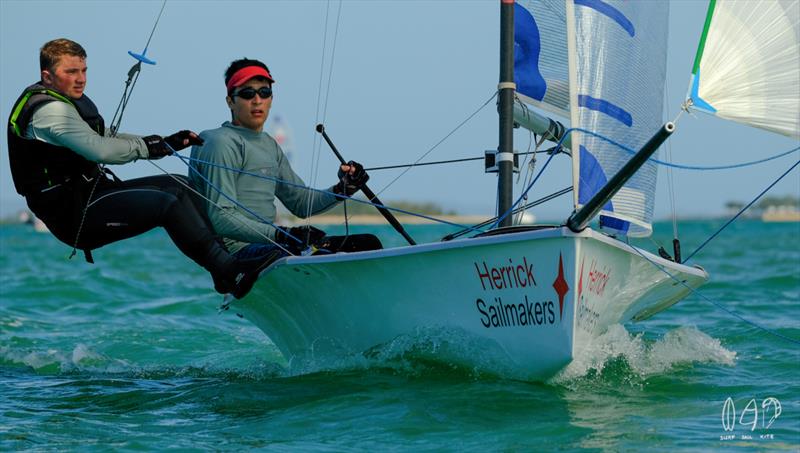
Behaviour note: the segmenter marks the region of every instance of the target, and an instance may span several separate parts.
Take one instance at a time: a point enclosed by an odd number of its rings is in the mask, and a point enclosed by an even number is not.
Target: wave
[[[503,349],[461,330],[438,328],[425,328],[408,335],[402,335],[387,343],[359,353],[343,354],[331,346],[317,344],[313,350],[284,364],[264,359],[263,344],[247,346],[248,351],[236,351],[225,353],[233,356],[208,358],[207,363],[171,366],[143,366],[107,356],[80,342],[70,350],[31,350],[22,348],[0,347],[0,367],[28,367],[38,374],[67,374],[86,373],[97,375],[129,376],[137,379],[216,378],[232,381],[268,380],[323,373],[344,374],[374,372],[415,377],[445,377],[456,380],[511,379],[516,381],[529,378],[513,367]],[[599,376],[614,380],[620,372],[644,378],[668,372],[678,367],[699,363],[713,363],[730,366],[735,363],[736,353],[723,347],[719,341],[692,327],[681,327],[668,332],[656,342],[646,341],[642,334],[630,334],[622,325],[615,325],[596,339],[569,364],[546,383],[562,386],[583,379]],[[259,358],[244,360],[239,359],[246,356]]]
[[[298,375],[319,372],[343,371],[376,368],[411,376],[447,375],[453,378],[529,380],[510,364],[506,354],[499,346],[494,346],[464,331],[440,328],[420,329],[412,335],[402,335],[383,345],[375,347],[363,354],[354,354],[344,358],[340,355],[311,354],[291,361],[287,374]],[[709,363],[731,366],[735,364],[737,353],[724,348],[718,339],[713,338],[693,327],[682,327],[669,331],[660,339],[654,342],[646,341],[642,334],[631,334],[621,325],[615,325],[596,339],[555,376],[547,380],[548,384],[561,386],[577,380],[602,376],[604,371],[610,371],[608,378],[615,379],[614,370],[621,368],[641,378],[667,373],[677,368],[700,363]]]
[[[0,365],[9,367],[26,366],[41,374],[64,373],[79,371],[85,371],[118,372],[130,369],[131,365],[127,361],[110,358],[93,350],[88,346],[79,342],[71,351],[62,351],[54,349],[49,349],[42,351],[36,350],[16,349],[5,346],[0,347]]]
[[[692,327],[680,327],[667,332],[662,338],[654,342],[649,342],[644,339],[643,334],[631,334],[622,325],[616,324],[591,342],[572,362],[549,381],[553,384],[567,386],[581,379],[599,376],[606,376],[613,380],[615,374],[626,373],[643,378],[663,374],[679,367],[701,363],[711,363],[729,366],[734,366],[737,354],[723,347],[720,341]]]

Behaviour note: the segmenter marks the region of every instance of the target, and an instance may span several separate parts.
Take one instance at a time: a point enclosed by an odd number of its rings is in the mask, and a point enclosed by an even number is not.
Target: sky
[[[181,129],[203,130],[217,127],[230,116],[225,103],[224,70],[232,60],[243,57],[264,60],[277,82],[268,129],[274,118],[281,117],[290,129],[293,169],[313,187],[328,187],[335,182],[337,160],[314,131],[315,124],[324,120],[328,134],[346,159],[356,160],[368,167],[413,163],[478,110],[470,120],[429,153],[423,161],[477,157],[498,146],[498,123],[494,100],[479,110],[497,88],[499,69],[499,0],[400,1],[194,1],[168,0],[146,55],[158,64],[143,67],[120,129],[128,133],[166,135]],[[0,112],[5,119],[22,89],[39,79],[38,52],[43,42],[63,36],[81,43],[88,52],[87,92],[110,123],[133,60],[126,51],[142,52],[160,9],[162,1],[36,1],[0,0]],[[390,206],[392,200],[431,202],[463,214],[492,214],[496,205],[496,175],[484,173],[482,161],[415,168],[394,182],[400,170],[371,171],[370,187]],[[755,160],[797,147],[798,141],[700,114],[682,116],[669,143],[674,162],[693,165],[722,165]],[[727,200],[749,201],[799,158],[797,154],[747,169],[714,172],[674,171],[676,212],[683,217],[722,214]],[[703,0],[671,1],[667,86],[668,119],[675,118],[683,101],[707,5]],[[563,155],[555,158],[530,197],[534,199],[571,185],[570,161]],[[4,135],[0,157],[0,217],[24,208],[24,200],[13,190]],[[564,196],[533,211],[539,219],[564,220],[572,210],[572,196]],[[110,168],[123,179],[158,174],[162,171],[147,160]],[[667,218],[672,210],[666,172],[660,169],[655,217]],[[800,196],[800,174],[796,169],[769,193]],[[174,156],[154,162],[168,172],[186,174],[186,165]],[[528,132],[515,132],[515,150],[527,151],[530,141]]]

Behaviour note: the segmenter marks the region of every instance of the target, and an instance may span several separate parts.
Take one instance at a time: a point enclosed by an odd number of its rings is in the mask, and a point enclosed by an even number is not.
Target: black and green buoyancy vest
[[[98,164],[87,159],[68,148],[25,137],[26,132],[35,111],[50,102],[65,102],[75,107],[82,119],[101,136],[104,132],[104,121],[93,102],[84,94],[79,100],[71,99],[56,91],[46,88],[40,82],[26,88],[14,104],[8,124],[8,145],[10,166],[16,191],[24,196],[42,191],[60,184],[89,179],[97,175],[100,170]]]

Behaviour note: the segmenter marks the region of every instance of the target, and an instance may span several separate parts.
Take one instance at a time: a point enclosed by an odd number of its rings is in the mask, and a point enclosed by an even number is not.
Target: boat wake
[[[82,343],[75,345],[72,350],[34,350],[0,347],[0,366],[28,367],[40,375],[86,373],[104,375],[134,375],[139,378],[160,379],[175,377],[217,377],[232,381],[282,378],[321,373],[385,372],[407,376],[439,376],[460,379],[503,379],[528,380],[509,360],[506,352],[498,345],[488,344],[464,331],[450,328],[424,328],[412,334],[400,336],[391,341],[362,353],[343,355],[326,347],[317,347],[305,356],[294,358],[285,366],[263,359],[242,361],[237,358],[215,358],[216,365],[197,365],[150,368],[107,356]],[[630,334],[622,325],[614,325],[604,334],[598,337],[571,363],[547,382],[552,385],[567,386],[585,379],[615,379],[620,374],[641,378],[662,374],[680,367],[700,363],[713,363],[731,366],[735,363],[736,353],[723,347],[719,341],[692,327],[681,327],[668,332],[656,342],[646,341],[641,334]]]
[[[110,358],[93,350],[88,346],[79,342],[71,351],[64,351],[55,349],[37,350],[18,349],[4,346],[0,348],[0,365],[7,366],[26,366],[41,374],[53,374],[86,371],[98,371],[110,373],[127,371],[132,368],[131,364],[124,360]]]
[[[488,348],[485,339],[479,339],[464,331],[448,328],[429,328],[418,330],[415,334],[401,336],[388,343],[376,347],[362,354],[354,354],[344,358],[315,353],[291,362],[289,372],[293,374],[306,374],[318,372],[353,371],[360,369],[387,369],[393,372],[413,376],[445,373],[449,375],[470,379],[494,378],[528,380],[509,360],[508,356],[498,344]],[[720,341],[692,327],[681,327],[670,331],[654,343],[645,339],[642,334],[631,334],[621,325],[614,325],[604,334],[595,339],[589,347],[547,382],[554,385],[566,385],[582,379],[616,374],[621,367],[626,374],[644,378],[669,372],[677,368],[702,363],[712,363],[731,366],[735,363],[736,353],[723,347]]]
[[[510,366],[507,353],[497,344],[487,343],[485,339],[477,337],[457,328],[429,327],[417,329],[413,334],[401,335],[384,344],[378,345],[364,352],[345,354],[330,345],[320,348],[318,342],[312,351],[301,357],[296,357],[290,361],[287,373],[294,375],[299,375],[323,372],[351,372],[361,370],[382,370],[406,376],[425,376],[438,375],[459,376],[470,379],[479,379],[485,377],[505,377],[520,378],[515,374],[515,368]]]
[[[603,334],[591,342],[570,364],[548,381],[552,384],[567,385],[582,379],[613,374],[621,368],[628,374],[643,378],[666,373],[678,367],[687,366],[698,363],[712,363],[730,366],[735,364],[736,352],[724,348],[718,339],[713,338],[693,327],[682,327],[669,331],[660,339],[654,342],[645,341],[642,334],[631,334],[620,324],[612,326]]]

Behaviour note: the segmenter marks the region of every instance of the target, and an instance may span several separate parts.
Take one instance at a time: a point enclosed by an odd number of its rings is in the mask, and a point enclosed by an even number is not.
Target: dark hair
[[[85,59],[87,56],[86,52],[80,44],[65,38],[58,38],[50,41],[44,44],[40,50],[40,70],[47,70],[52,71],[62,56],[66,55],[79,57]]]
[[[247,67],[251,66],[255,66],[260,67],[264,69],[269,73],[269,68],[262,62],[258,60],[243,58],[233,61],[225,71],[225,79],[224,79],[226,86],[235,73],[241,69]]]

